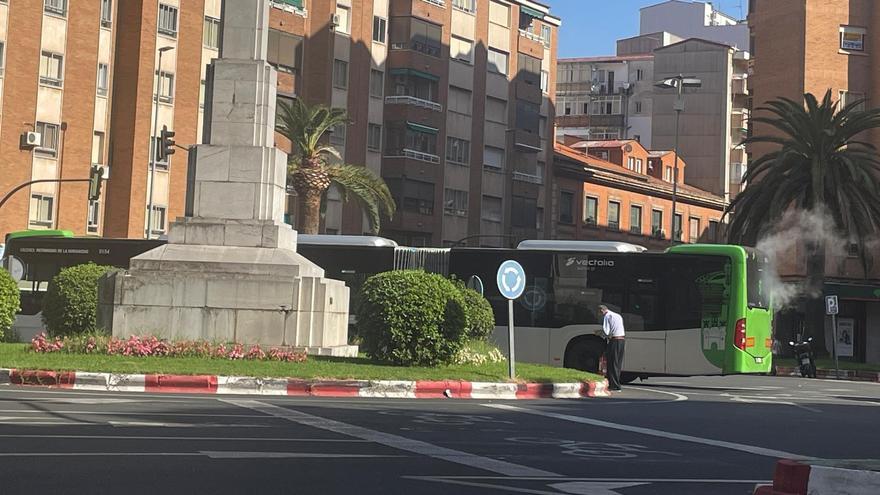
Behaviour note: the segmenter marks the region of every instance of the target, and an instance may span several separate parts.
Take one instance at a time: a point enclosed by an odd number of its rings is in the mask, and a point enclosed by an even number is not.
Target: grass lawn
[[[234,376],[283,377],[314,379],[405,380],[459,380],[493,382],[507,382],[507,362],[478,365],[456,365],[433,368],[421,367],[402,367],[375,363],[363,356],[356,358],[339,358],[312,356],[304,363],[290,363],[263,361],[236,361],[217,359],[155,357],[137,357],[71,354],[62,353],[40,354],[29,351],[27,344],[0,344],[0,368],[34,369],[60,371],[82,371],[124,373],[200,374]],[[575,370],[531,364],[516,363],[517,379],[524,382],[572,382],[602,380],[600,376]]]
[[[876,371],[880,371],[880,364],[854,362],[841,359],[839,363],[840,370]],[[776,365],[796,368],[799,366],[794,358],[774,358],[774,362]],[[821,358],[816,360],[817,369],[834,369],[834,362],[833,358]]]

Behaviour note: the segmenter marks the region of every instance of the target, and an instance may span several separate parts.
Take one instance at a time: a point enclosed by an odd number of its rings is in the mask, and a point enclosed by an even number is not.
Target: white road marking
[[[658,484],[669,483],[694,484],[745,484],[750,485],[771,483],[765,480],[696,479],[673,479],[655,478],[633,479],[595,478],[566,478],[564,483],[547,484],[557,491],[548,491],[510,486],[505,482],[516,481],[541,481],[554,482],[560,480],[553,478],[520,477],[516,478],[502,477],[477,477],[455,476],[444,477],[426,476],[404,476],[403,479],[409,479],[442,483],[504,491],[508,493],[526,493],[536,495],[559,495],[559,490],[566,486],[581,489],[581,491],[571,491],[567,493],[597,495],[611,495],[618,492],[608,491],[610,486],[621,488],[654,483]],[[505,484],[490,484],[494,481]]]
[[[127,416],[131,415],[138,416],[173,416],[196,417],[208,417],[219,418],[223,417],[234,418],[265,418],[265,415],[251,414],[218,414],[198,413],[176,412],[153,412],[131,411],[92,411],[70,410],[50,410],[54,414],[72,414],[110,416],[114,415]],[[0,410],[0,413],[27,414],[42,414],[47,411],[39,410],[7,409],[5,410]]]
[[[269,427],[269,425],[247,424],[228,424],[206,423],[202,424],[178,423],[150,422],[128,421],[108,421],[107,423],[114,427],[151,427],[174,428],[258,428]]]
[[[220,399],[220,401],[291,421],[295,423],[373,442],[393,448],[508,476],[534,476],[557,477],[562,475],[551,472],[467,453],[396,435],[373,430],[333,420],[254,400],[238,399]]]
[[[549,486],[564,493],[576,495],[614,495],[618,494],[614,489],[638,486],[648,484],[643,482],[605,482],[583,481],[573,481],[569,482],[550,484]]]
[[[656,393],[674,396],[676,398],[670,402],[684,401],[688,400],[688,397],[682,394],[666,391],[660,390],[656,390],[649,387],[642,387],[635,385],[630,385],[626,388],[633,388],[638,390]],[[655,401],[651,404],[656,403]]]
[[[275,438],[253,437],[217,437],[213,436],[209,437],[201,436],[152,436],[98,435],[45,435],[23,434],[0,434],[0,438],[33,438],[56,439],[121,440],[146,440],[169,441],[208,441],[279,442],[305,442],[328,443],[368,443],[368,440],[352,439],[333,439],[311,438]]]
[[[329,453],[309,453],[287,452],[250,452],[228,451],[200,451],[200,454],[207,456],[213,459],[237,459],[282,458],[383,458],[404,457],[406,456],[394,455],[362,454],[349,454],[343,453],[339,454]]]
[[[798,460],[810,460],[815,458],[808,456],[755,446],[692,436],[648,428],[627,425],[577,416],[562,414],[530,409],[506,404],[481,404],[485,407],[541,416],[595,426],[670,439],[706,445],[740,451],[775,458],[786,458]]]
[[[773,480],[764,480],[746,479],[742,480],[732,479],[710,479],[688,478],[596,478],[574,477],[565,477],[561,480],[568,481],[620,482],[670,483],[702,483],[725,484],[740,484],[769,483]],[[510,480],[510,477],[494,476],[402,476],[406,479],[413,479],[437,481],[444,480]],[[527,477],[517,477],[516,480],[529,481],[539,481],[558,482],[561,478],[533,477]]]
[[[30,453],[14,452],[1,452],[0,457],[105,457],[128,456],[136,457],[143,456],[180,456],[197,457],[203,454],[197,453],[169,452],[66,452],[62,453],[44,452],[34,452]]]

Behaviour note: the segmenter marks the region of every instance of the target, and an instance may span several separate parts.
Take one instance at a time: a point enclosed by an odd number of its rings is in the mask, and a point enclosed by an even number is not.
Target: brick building
[[[554,164],[554,198],[552,239],[613,240],[635,243],[654,249],[666,249],[675,236],[674,242],[714,242],[718,240],[724,206],[723,198],[683,183],[685,163],[679,159],[679,179],[675,217],[671,216],[672,190],[671,175],[667,180],[657,176],[661,166],[674,160],[673,152],[647,152],[635,140],[621,142],[556,144]],[[645,168],[638,169],[639,156],[647,159]]]
[[[798,1],[752,0],[749,4],[749,23],[751,30],[751,51],[754,55],[753,74],[749,79],[754,109],[760,108],[770,99],[785,97],[798,101],[808,92],[820,98],[830,88],[834,98],[845,102],[867,97],[867,104],[873,107],[880,98],[880,37],[875,35],[880,28],[880,4],[872,0],[802,0]],[[874,269],[864,274],[858,261],[852,254],[836,254],[829,251],[825,269],[826,277],[825,294],[838,294],[841,300],[840,317],[854,328],[852,359],[859,361],[880,362],[880,263],[874,263]],[[799,245],[792,252],[780,257],[779,270],[783,280],[794,283],[803,280],[807,272],[805,253]],[[768,133],[767,127],[755,122],[749,131],[756,135]],[[752,156],[759,157],[771,148],[755,145],[749,151]],[[880,131],[866,137],[875,146],[880,145]],[[831,349],[829,320],[827,327],[826,348]],[[788,332],[786,320],[776,327]]]
[[[387,179],[400,210],[382,234],[411,245],[439,245],[483,234],[476,242],[498,246],[504,234],[541,238],[547,197],[543,189],[553,155],[549,145],[554,120],[556,31],[560,23],[545,5],[529,0],[271,0],[268,60],[279,69],[278,98],[297,98],[347,109],[353,124],[335,130],[329,139],[349,163],[366,165]],[[2,120],[0,124],[0,192],[33,178],[87,177],[92,162],[109,166],[102,204],[88,204],[85,184],[37,184],[8,203],[0,216],[0,233],[29,228],[64,228],[80,233],[129,238],[163,234],[171,220],[184,213],[187,153],[181,148],[166,162],[153,161],[151,146],[163,125],[176,132],[175,141],[184,147],[201,142],[205,68],[219,52],[222,0],[95,0],[93,8],[67,4],[69,0],[36,0],[32,2],[0,2],[0,40],[8,50],[2,82]],[[364,233],[365,223],[361,213],[331,189],[321,229],[328,233]],[[45,142],[32,149],[19,145],[22,134],[37,129]]]

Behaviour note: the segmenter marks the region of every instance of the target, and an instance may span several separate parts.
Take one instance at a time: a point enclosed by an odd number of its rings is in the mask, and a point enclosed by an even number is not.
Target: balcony
[[[536,34],[524,29],[519,29],[519,35],[525,38],[539,43],[544,44],[544,38],[540,35]]]
[[[443,8],[445,7],[445,1],[443,0],[421,0],[424,2]]]
[[[741,75],[733,77],[731,89],[732,94],[736,96],[749,94],[748,87],[748,79]]]
[[[387,153],[384,158],[407,158],[425,162],[439,164],[441,158],[437,155],[418,151],[406,148]]]
[[[416,106],[439,112],[443,112],[443,106],[439,103],[412,96],[402,95],[398,96],[387,96],[385,99],[385,103],[391,105],[395,104]]]
[[[304,6],[303,0],[270,0],[270,6],[305,17],[307,16],[307,10]]]
[[[513,180],[517,181],[526,182],[539,185],[543,184],[543,180],[541,176],[537,175],[520,172],[513,172]]]

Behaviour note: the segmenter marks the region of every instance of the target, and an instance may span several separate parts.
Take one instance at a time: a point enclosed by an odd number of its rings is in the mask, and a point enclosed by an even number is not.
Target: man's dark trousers
[[[610,338],[606,350],[607,378],[609,382],[609,387],[612,391],[621,389],[620,374],[624,356],[625,340],[622,338]]]

